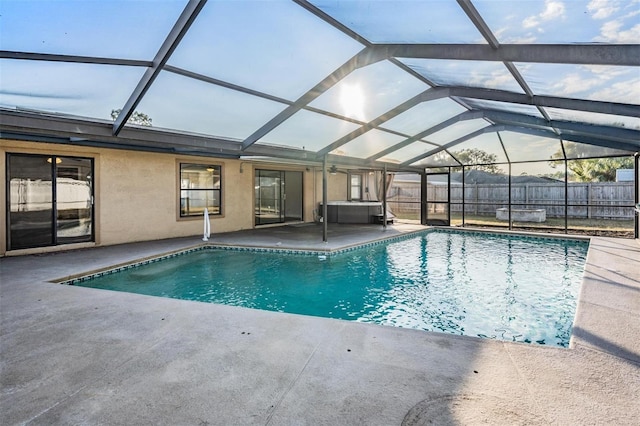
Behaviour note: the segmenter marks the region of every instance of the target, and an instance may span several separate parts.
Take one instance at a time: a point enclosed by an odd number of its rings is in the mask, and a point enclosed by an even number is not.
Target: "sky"
[[[252,1],[210,0],[168,62],[174,66],[293,102],[362,49],[362,45],[294,3],[276,0]],[[187,0],[1,0],[0,5],[0,50],[151,60],[185,6]],[[476,0],[472,1],[500,43],[640,43],[640,0]],[[0,59],[0,106],[49,111],[109,120],[113,109],[122,108],[144,72],[142,67],[76,64]],[[285,108],[285,104],[162,72],[137,109],[152,117],[154,126],[238,139],[244,139]],[[400,43],[487,43],[456,2],[449,0],[393,0],[361,1],[314,0],[310,2],[372,41]],[[312,102],[310,106],[364,121],[371,119],[429,88],[425,83],[402,72],[390,62],[384,61],[356,70]],[[515,63],[535,94],[635,104],[640,104],[640,70],[636,67],[624,67]],[[523,93],[502,62],[449,61],[399,58],[410,67],[438,84],[491,88]],[[329,144],[353,130],[355,124],[305,111],[264,137],[263,142],[316,149]],[[453,117],[455,109],[433,100],[416,106],[387,124],[389,129],[416,133],[433,125],[433,117]],[[385,148],[397,142],[397,138],[379,131],[365,135],[340,151],[354,153],[358,145]],[[616,117],[553,110],[554,116],[591,120],[599,124],[612,124]],[[449,131],[425,140],[440,143],[457,136]],[[356,102],[344,102],[345,87],[362,98]],[[624,118],[625,127],[640,128],[640,119]],[[322,128],[311,136],[304,136],[318,126]],[[457,127],[469,132],[468,122]],[[358,111],[344,111],[349,104]]]

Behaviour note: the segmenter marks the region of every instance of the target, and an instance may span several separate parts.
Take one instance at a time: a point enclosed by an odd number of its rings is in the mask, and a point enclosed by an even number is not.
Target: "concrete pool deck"
[[[39,255],[0,258],[0,375],[1,385],[0,422],[4,425],[30,424],[285,425],[557,424],[561,425],[638,424],[640,409],[637,399],[640,380],[640,246],[635,240],[592,237],[570,349],[562,349],[397,328],[53,284],[51,280],[200,244],[198,236]],[[323,243],[316,225],[260,229],[212,236],[211,243],[270,246],[299,249],[334,249],[423,228],[417,225],[395,224],[382,231],[380,226],[330,227],[329,243]]]

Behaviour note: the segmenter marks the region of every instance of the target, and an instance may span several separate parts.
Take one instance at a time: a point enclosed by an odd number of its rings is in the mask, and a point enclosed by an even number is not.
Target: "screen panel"
[[[276,1],[216,1],[208,2],[170,59],[168,64],[238,85],[294,101],[321,81],[362,49],[362,45],[292,2]]]
[[[123,1],[32,0],[28,1],[3,1],[1,5],[2,12],[2,36],[0,40],[0,49],[24,52],[39,52],[43,53],[143,60],[152,60],[187,4],[187,0],[156,1],[152,2],[140,1]]]
[[[544,95],[569,98],[640,105],[640,76],[637,67],[592,65],[558,64],[517,63],[516,65],[535,95]]]
[[[245,139],[266,122],[283,110],[287,105],[237,91],[206,83],[168,72],[162,72],[139,104],[138,109],[151,117],[155,126],[170,129],[236,139]]]
[[[122,108],[144,73],[144,68],[108,65],[0,59],[2,87],[0,91],[0,106],[66,114],[98,119],[111,120],[111,110]]]
[[[399,58],[399,60],[415,71],[429,80],[439,86],[463,86],[502,90],[519,93],[524,93],[524,91],[511,74],[502,62],[446,60],[436,59]]]
[[[337,155],[343,155],[361,158],[367,158],[383,150],[404,140],[405,138],[397,135],[375,129],[373,129],[354,139],[346,144],[335,149],[330,153]]]
[[[542,43],[546,44],[565,43],[637,43],[637,39],[634,35],[634,28],[637,24],[637,4],[634,0],[606,1],[578,0],[560,2],[555,1],[522,0],[517,2],[486,0],[474,0],[474,5],[497,38],[500,43]]]
[[[426,84],[403,71],[395,65],[387,61],[383,61],[355,70],[312,102],[310,106],[358,120],[366,122],[370,121],[429,88]]]
[[[425,138],[428,141],[439,145],[443,145],[454,141],[460,138],[468,135],[476,131],[489,126],[489,123],[483,119],[475,119],[471,120],[466,120],[460,121],[437,132],[430,135]]]
[[[361,126],[351,122],[304,110],[301,110],[263,137],[259,142],[269,144],[287,146],[312,151],[318,151]]]
[[[330,0],[313,0],[309,2],[373,43],[485,43],[483,38],[460,7],[454,2],[437,0],[421,1],[402,0],[388,1],[365,1],[355,0],[338,2]]]
[[[559,139],[546,138],[536,135],[507,131],[499,132],[505,147],[509,159],[513,162],[544,160],[549,160],[555,158],[562,158],[562,149]]]
[[[421,103],[391,119],[383,123],[380,127],[408,134],[412,136],[417,134],[449,119],[467,110],[458,103],[448,98],[442,98]]]
[[[433,149],[438,146],[420,141],[417,141],[407,146],[386,155],[376,160],[383,162],[396,163],[402,163],[416,157]]]

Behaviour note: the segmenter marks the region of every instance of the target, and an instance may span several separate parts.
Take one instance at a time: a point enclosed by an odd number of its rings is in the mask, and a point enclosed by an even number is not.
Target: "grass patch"
[[[634,238],[634,223],[633,219],[620,220],[606,219],[568,218],[567,234],[602,236],[609,236],[627,238]],[[528,222],[513,222],[512,229],[540,232],[564,233],[565,222],[563,218],[548,218],[545,222],[540,223]],[[509,225],[507,221],[497,220],[495,216],[483,215],[475,215],[465,214],[465,226],[508,229]],[[420,221],[420,212],[398,213],[394,212],[394,215],[400,220]],[[451,221],[451,226],[462,226],[462,215],[458,213],[452,214]]]

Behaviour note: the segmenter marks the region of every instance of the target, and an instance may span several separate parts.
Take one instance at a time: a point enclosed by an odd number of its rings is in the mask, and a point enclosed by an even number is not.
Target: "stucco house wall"
[[[348,188],[349,184],[347,171],[341,170],[335,174],[327,173],[327,185],[328,189],[327,194],[328,201],[344,201],[348,200]],[[362,172],[363,179],[362,183],[363,201],[378,201],[376,193],[376,176],[367,172]],[[315,169],[316,177],[315,191],[316,191],[317,204],[322,201],[322,169],[319,167]]]
[[[0,192],[0,220],[2,224],[0,240],[0,256],[7,254],[6,239],[7,226],[6,153],[20,153],[94,158],[94,205],[95,243],[83,243],[14,251],[8,254],[34,253],[89,246],[108,245],[140,241],[197,235],[202,234],[202,218],[181,218],[179,210],[179,163],[186,163],[222,165],[222,216],[211,216],[211,229],[215,233],[254,228],[254,174],[256,168],[283,170],[298,170],[303,172],[303,216],[305,221],[312,221],[315,199],[313,169],[303,166],[268,164],[253,164],[244,160],[228,159],[87,147],[47,143],[0,140],[0,173],[2,177]]]

